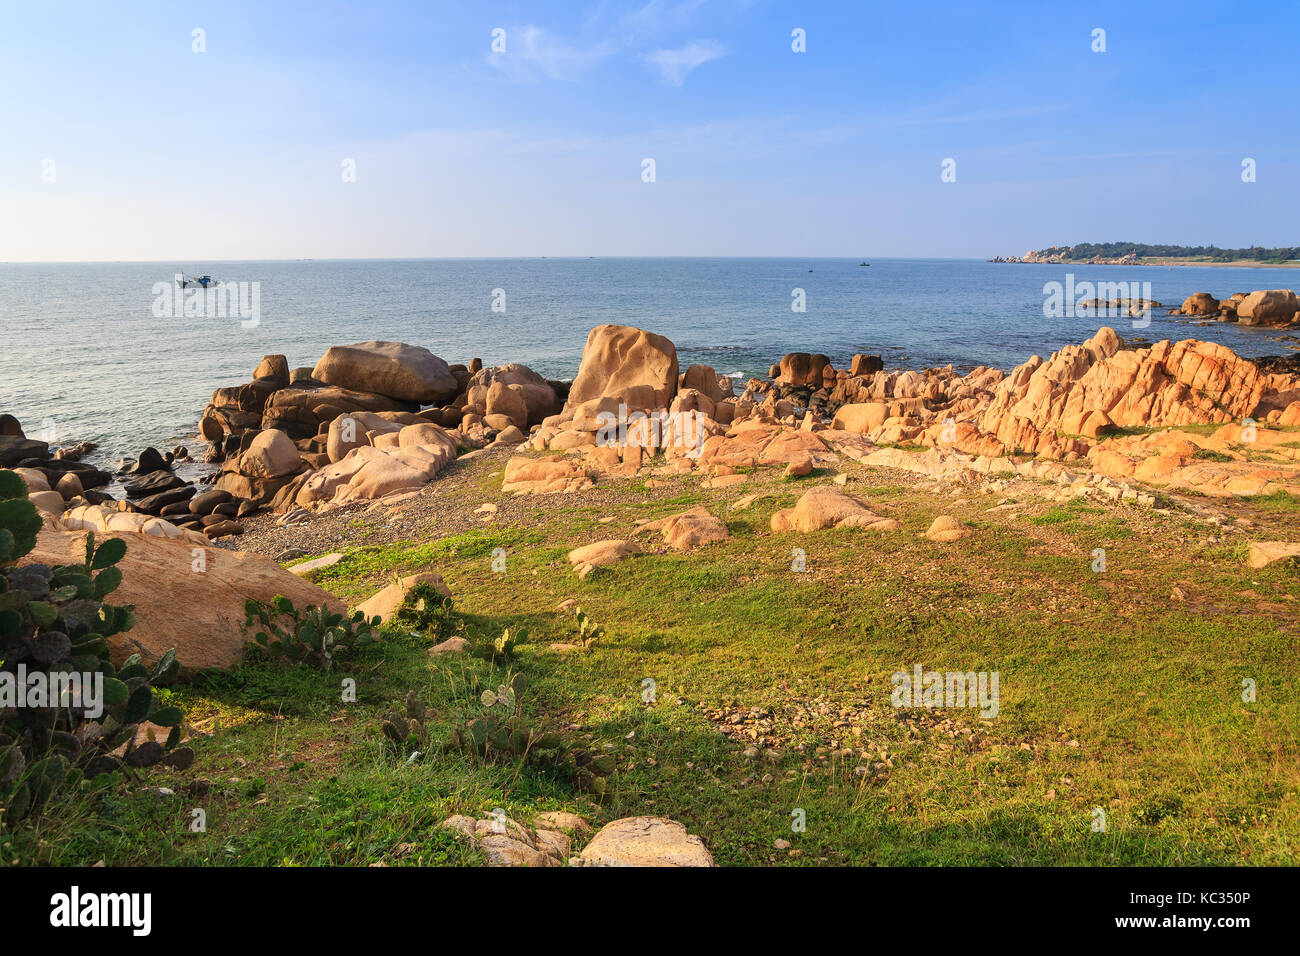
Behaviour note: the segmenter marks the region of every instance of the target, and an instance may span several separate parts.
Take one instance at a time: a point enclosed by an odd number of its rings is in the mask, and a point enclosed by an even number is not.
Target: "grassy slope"
[[[474,862],[475,854],[436,825],[449,814],[501,808],[525,821],[534,809],[571,808],[598,823],[633,813],[673,816],[704,837],[720,863],[1047,864],[1297,863],[1300,859],[1300,665],[1296,653],[1300,577],[1293,568],[1245,569],[1240,535],[1206,543],[1206,525],[1126,508],[1049,504],[1021,494],[1022,507],[991,512],[995,496],[879,485],[883,474],[850,465],[850,490],[905,524],[902,531],[831,530],[808,535],[770,533],[770,515],[824,475],[788,485],[764,474],[731,491],[705,491],[686,478],[676,499],[649,502],[637,482],[605,483],[599,508],[576,496],[539,497],[528,520],[444,538],[359,549],[316,580],[349,600],[364,597],[399,573],[433,568],[444,574],[471,635],[493,636],[504,626],[526,626],[531,637],[514,664],[533,680],[525,711],[594,746],[611,745],[622,761],[616,793],[600,808],[545,774],[443,754],[409,766],[383,753],[377,719],[414,687],[430,703],[435,731],[445,731],[455,711],[480,711],[474,679],[495,687],[507,670],[473,658],[427,658],[423,636],[393,635],[335,675],[255,663],[176,691],[195,726],[196,765],[184,775],[162,770],[93,804],[69,801],[34,829],[0,834],[0,857],[7,863],[414,864]],[[688,554],[648,553],[578,580],[564,557],[573,545],[632,533],[634,520],[672,513],[703,502],[730,525],[731,540]],[[898,711],[890,706],[890,675],[918,663],[939,670],[997,670],[1002,712],[991,722],[968,710]],[[571,596],[605,626],[608,636],[591,651],[555,652],[548,644],[574,638],[574,620],[554,607]],[[1297,503],[1283,495],[1252,504],[1256,538],[1294,537]],[[976,528],[965,541],[936,545],[920,535],[940,513],[960,515]],[[755,489],[771,493],[748,510],[728,512],[726,504]],[[486,466],[470,508],[499,494]],[[360,702],[344,705],[338,688],[344,675],[357,679]],[[207,809],[207,833],[186,832],[194,806]],[[1258,682],[1258,703],[1242,704],[1239,685],[1246,676]],[[789,569],[796,546],[807,550],[808,573]],[[1091,572],[1091,551],[1106,549],[1107,572]],[[1095,806],[1108,813],[1105,833],[1089,829]],[[507,573],[490,568],[496,546],[507,549]],[[807,832],[790,832],[794,809],[806,811]],[[657,684],[656,704],[641,701],[646,677]],[[197,777],[212,781],[205,795],[185,792]],[[773,850],[777,837],[791,841],[793,853]],[[761,742],[757,760],[742,754]]]

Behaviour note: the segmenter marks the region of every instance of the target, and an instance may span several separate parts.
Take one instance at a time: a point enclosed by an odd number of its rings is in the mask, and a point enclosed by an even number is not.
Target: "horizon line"
[[[658,255],[622,255],[572,254],[560,255],[538,254],[532,255],[406,256],[233,258],[185,260],[189,262],[232,263],[249,262],[411,262],[502,260],[522,261],[547,259],[562,260],[615,259],[631,260],[650,259],[686,259],[795,260],[824,261],[828,260],[925,261],[952,261],[991,262],[991,259],[979,257],[801,255],[690,255],[686,254]],[[98,259],[84,260],[15,259],[0,261],[0,265],[47,264],[72,265],[123,264],[161,264],[180,260],[146,259]]]

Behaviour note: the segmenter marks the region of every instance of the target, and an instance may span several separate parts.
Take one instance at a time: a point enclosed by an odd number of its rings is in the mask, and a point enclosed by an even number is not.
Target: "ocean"
[[[864,268],[857,259],[539,258],[535,259],[162,263],[0,264],[0,411],[16,415],[33,438],[52,433],[56,444],[96,441],[98,462],[138,453],[145,446],[195,445],[197,419],[215,387],[246,383],[263,354],[283,353],[291,366],[313,366],[327,346],[379,338],[423,345],[450,363],[519,361],[554,379],[574,376],[589,328],[605,322],[638,326],[665,335],[676,344],[682,366],[698,362],[739,378],[764,374],[789,351],[825,352],[839,368],[856,352],[881,354],[888,368],[994,365],[1004,369],[1079,341],[1109,323],[1125,338],[1206,338],[1246,355],[1285,354],[1289,343],[1276,332],[1217,323],[1198,326],[1154,310],[1150,327],[1134,330],[1128,317],[1044,316],[1045,282],[1150,282],[1150,296],[1170,308],[1198,290],[1223,298],[1235,292],[1293,287],[1300,272],[1279,269],[1025,265],[963,260],[877,259]],[[256,324],[231,317],[185,317],[158,295],[180,271],[246,285],[258,307]],[[793,311],[800,289],[805,311]]]

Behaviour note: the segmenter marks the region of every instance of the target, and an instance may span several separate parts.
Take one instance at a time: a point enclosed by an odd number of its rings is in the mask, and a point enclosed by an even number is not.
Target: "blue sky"
[[[10,0],[0,44],[0,261],[151,260],[197,262],[244,258],[598,255],[992,256],[1060,243],[1115,240],[1242,245],[1300,245],[1297,62],[1285,51],[1300,32],[1300,3],[785,3],[737,0],[565,3],[85,2]],[[956,160],[956,182],[940,182],[945,158]],[[1257,181],[1242,183],[1241,163],[1256,160]],[[806,53],[790,49],[795,28],[806,31]],[[1092,52],[1094,28],[1105,29],[1106,52]],[[505,30],[505,53],[491,52],[494,29]],[[655,182],[641,181],[645,158],[655,160]],[[192,51],[194,29],[204,30],[205,53]],[[342,181],[346,159],[355,160],[355,182]]]

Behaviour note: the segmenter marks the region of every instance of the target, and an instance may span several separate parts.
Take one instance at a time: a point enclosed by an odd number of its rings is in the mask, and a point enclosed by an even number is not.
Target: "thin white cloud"
[[[517,79],[534,80],[544,77],[552,80],[574,81],[616,52],[614,44],[605,41],[589,42],[570,40],[556,35],[540,27],[530,25],[506,32],[506,52],[488,54],[487,63]]]
[[[647,60],[659,68],[664,81],[674,86],[680,87],[684,84],[689,73],[699,66],[722,57],[726,52],[726,48],[714,40],[698,40],[688,43],[680,49],[667,49],[654,51],[646,56]]]

